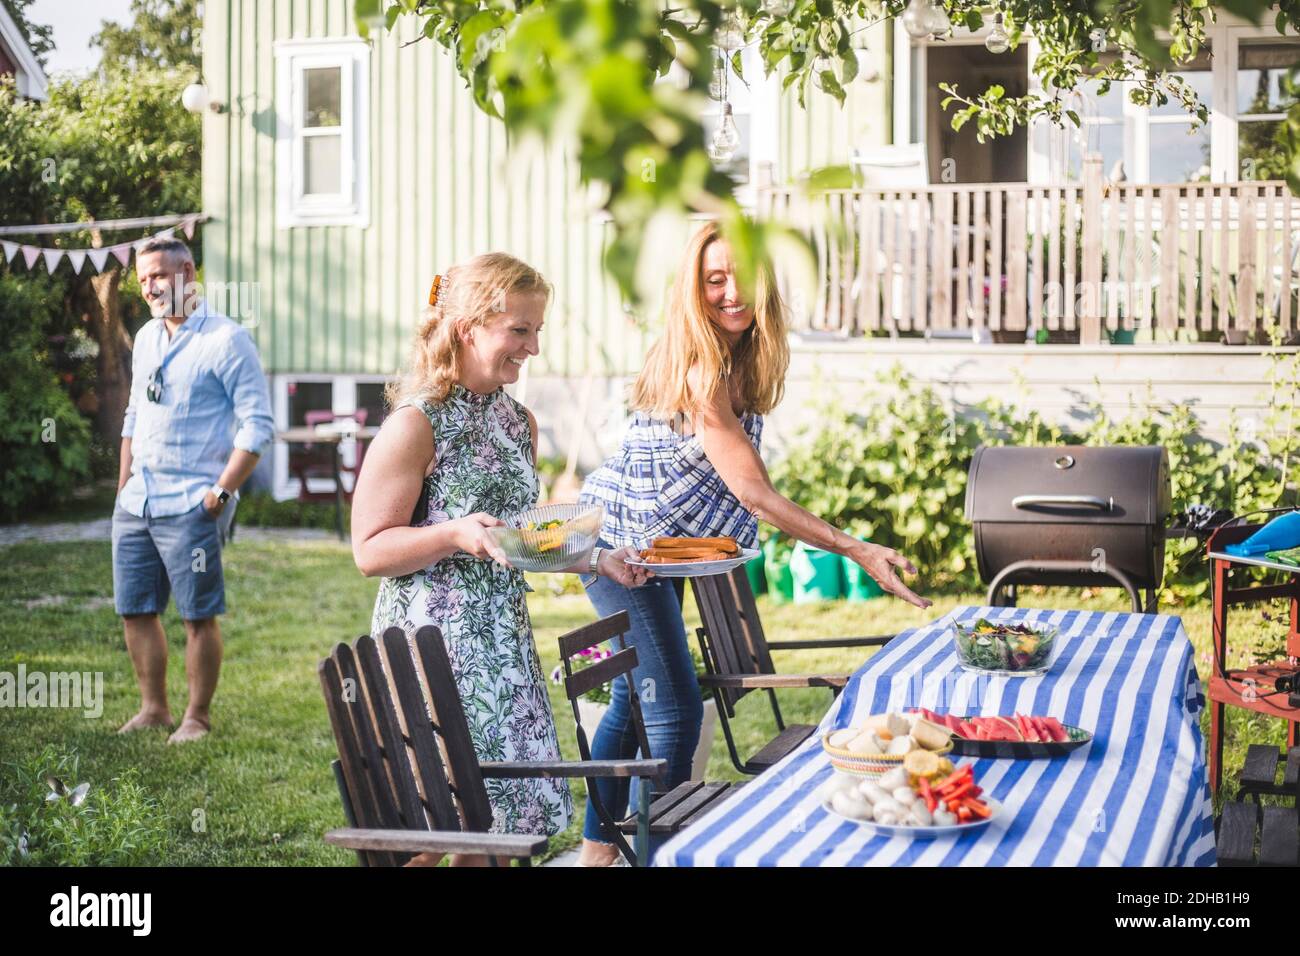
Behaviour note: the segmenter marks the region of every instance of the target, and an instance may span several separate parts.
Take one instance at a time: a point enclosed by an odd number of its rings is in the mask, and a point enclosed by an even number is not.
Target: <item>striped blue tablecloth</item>
[[[1178,616],[960,606],[934,623],[902,633],[858,670],[808,742],[659,849],[653,863],[664,866],[1060,865],[1213,865],[1215,859],[1212,809],[1198,719],[1204,704],[1190,643]],[[964,715],[1032,714],[1052,716],[1095,733],[1091,744],[1065,757],[1029,760],[973,760],[976,782],[1004,808],[987,827],[966,834],[921,840],[872,836],[871,831],[821,809],[814,791],[834,773],[819,742],[823,732],[858,725],[865,717],[915,706]],[[950,628],[952,621],[971,622],[981,616],[1004,621],[1050,624],[1061,627],[1059,654],[1049,674],[1030,678],[1001,678],[968,673],[959,666]]]

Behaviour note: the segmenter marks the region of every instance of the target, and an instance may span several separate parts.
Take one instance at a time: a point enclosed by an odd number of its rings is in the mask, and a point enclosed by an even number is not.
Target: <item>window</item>
[[[1236,103],[1238,167],[1242,180],[1280,179],[1285,177],[1288,166],[1285,145],[1282,138],[1286,110],[1295,103],[1295,97],[1287,92],[1284,80],[1300,53],[1297,44],[1280,40],[1242,40],[1239,47],[1236,80]]]
[[[1163,105],[1151,104],[1146,110],[1146,153],[1148,173],[1145,181],[1153,183],[1207,181],[1211,178],[1211,123],[1205,123],[1196,128],[1194,117],[1188,114],[1180,101],[1171,98]],[[1220,106],[1214,99],[1210,52],[1203,50],[1176,74],[1194,91],[1201,104],[1212,111]]]
[[[283,227],[322,225],[368,225],[368,163],[367,118],[369,66],[368,46],[364,41],[354,40],[298,40],[277,42],[277,182],[279,226]]]
[[[359,417],[364,412],[364,425],[368,428],[380,426],[388,411],[383,396],[388,379],[383,375],[363,374],[326,374],[294,373],[271,375],[270,383],[275,419],[279,429],[309,427],[326,422],[352,418],[360,424]],[[302,445],[277,442],[272,461],[273,490],[279,500],[295,496],[300,492],[299,473],[304,465],[332,465],[333,450],[317,444],[314,451]],[[358,469],[364,457],[364,441],[346,436],[339,447],[341,464],[345,471]],[[309,491],[333,492],[332,478],[309,475]],[[345,487],[352,488],[352,478],[345,478]]]
[[[356,397],[355,406],[358,411],[364,410],[366,414],[366,425],[379,426],[385,418],[388,411],[384,396],[386,386],[385,382],[365,382],[356,384]]]
[[[1040,120],[1032,147],[1031,178],[1036,183],[1079,179],[1083,152],[1101,152],[1105,175],[1116,180],[1121,157],[1124,179],[1142,183],[1283,179],[1287,167],[1281,142],[1286,111],[1296,100],[1287,91],[1284,77],[1300,56],[1300,38],[1278,35],[1272,28],[1222,25],[1209,29],[1209,46],[1177,74],[1190,85],[1209,112],[1209,121],[1198,128],[1177,101],[1147,107],[1129,102],[1129,84],[1113,84],[1108,93],[1100,94],[1095,83],[1084,83],[1067,107],[1079,112],[1083,128],[1060,131]]]

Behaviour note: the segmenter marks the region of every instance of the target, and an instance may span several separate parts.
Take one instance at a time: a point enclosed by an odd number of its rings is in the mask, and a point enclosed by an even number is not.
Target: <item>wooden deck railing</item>
[[[797,186],[764,189],[759,212],[798,227],[813,242],[819,272],[814,288],[802,287],[792,272],[777,267],[798,328],[856,333],[987,329],[994,339],[1020,340],[1026,330],[1046,329],[1087,344],[1100,342],[1105,331],[1154,329],[1165,339],[1267,341],[1270,327],[1288,339],[1300,325],[1300,204],[1281,181],[1142,185],[1103,183],[1099,159],[1088,160],[1083,181],[1043,187],[1027,184],[937,185],[913,188],[832,190],[809,197]]]

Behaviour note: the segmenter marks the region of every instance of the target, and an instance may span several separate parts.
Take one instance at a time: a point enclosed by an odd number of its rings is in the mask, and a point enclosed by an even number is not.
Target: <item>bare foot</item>
[[[605,844],[584,839],[579,858],[575,865],[582,867],[601,867],[618,866],[622,858],[621,854],[617,846],[613,844]]]
[[[164,727],[169,728],[174,725],[174,719],[169,711],[156,711],[142,710],[120,727],[117,733],[126,733],[153,727]]]
[[[168,737],[168,744],[182,743],[197,740],[207,735],[210,729],[210,723],[206,720],[190,716],[186,716],[177,730]]]

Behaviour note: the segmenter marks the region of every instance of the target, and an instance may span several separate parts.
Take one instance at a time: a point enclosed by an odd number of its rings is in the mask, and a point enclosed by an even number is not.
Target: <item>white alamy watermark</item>
[[[103,711],[103,672],[28,672],[25,664],[19,664],[16,673],[0,670],[0,708],[64,708],[81,709],[86,718],[99,718]]]
[[[51,898],[50,925],[57,927],[131,927],[134,936],[148,936],[151,930],[151,894],[147,892],[121,893],[81,893],[77,885],[73,885],[68,893],[56,893]]]

